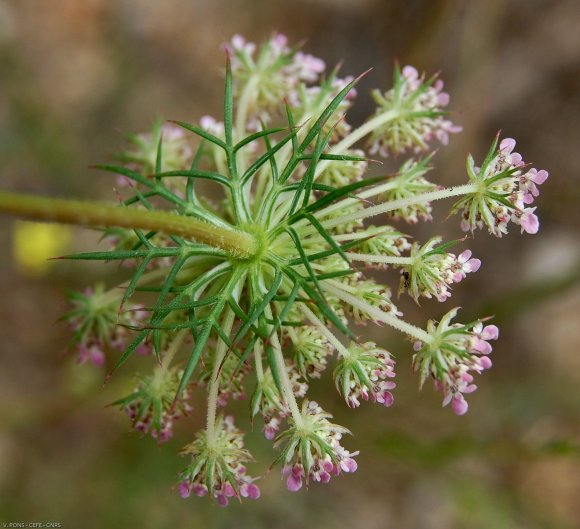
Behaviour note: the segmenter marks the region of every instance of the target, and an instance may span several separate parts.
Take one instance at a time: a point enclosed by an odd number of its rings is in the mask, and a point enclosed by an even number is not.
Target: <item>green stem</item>
[[[262,360],[262,350],[258,341],[254,346],[254,358],[258,383],[262,381],[264,377],[264,374]]]
[[[389,201],[373,206],[322,222],[322,224],[326,229],[358,220],[363,220],[381,214],[407,207],[414,204],[425,204],[437,200],[475,193],[479,190],[479,186],[471,183],[467,184],[420,194],[407,198]]]
[[[31,220],[44,221],[95,227],[119,227],[157,231],[190,239],[222,249],[236,257],[251,257],[256,250],[256,241],[250,234],[231,229],[221,228],[199,220],[163,211],[154,211],[125,207],[112,206],[107,204],[74,200],[48,198],[8,192],[0,192],[0,212]]]
[[[328,326],[324,325],[322,321],[308,308],[306,304],[302,303],[301,302],[300,307],[301,310],[306,316],[319,330],[328,340],[332,346],[334,346],[340,356],[344,356],[348,354],[348,350],[332,332]]]
[[[422,329],[406,322],[399,318],[378,308],[367,303],[358,297],[349,293],[344,291],[341,284],[331,280],[325,281],[325,289],[334,294],[343,301],[353,306],[358,308],[370,316],[377,322],[382,322],[394,328],[407,335],[415,338],[425,343],[431,343],[432,339],[431,335]]]
[[[346,252],[345,254],[347,258],[351,260],[364,262],[381,264],[402,265],[409,265],[413,263],[413,259],[411,257],[403,256],[378,255],[370,254],[364,254],[353,252]]]
[[[356,143],[379,127],[398,118],[401,114],[399,110],[393,109],[380,114],[372,118],[356,129],[349,134],[338,143],[331,148],[330,153],[333,154],[344,154],[348,148],[352,147]],[[323,161],[318,164],[316,171],[317,176],[326,168],[330,161]]]
[[[298,406],[287,370],[286,365],[277,333],[275,331],[271,337],[271,343],[273,348],[275,361],[279,372],[284,398],[290,409],[295,425],[299,428],[303,426],[303,420]]]
[[[216,349],[212,371],[211,379],[208,391],[207,424],[207,435],[208,445],[211,445],[215,438],[215,428],[217,405],[217,401],[219,390],[220,370],[223,361],[228,351],[228,346],[224,341],[220,339]],[[235,318],[235,314],[229,307],[226,311],[222,321],[222,330],[225,335],[229,337]]]
[[[281,346],[277,332],[273,332],[270,337],[270,341],[274,354],[275,362],[278,370],[283,393],[283,397],[290,409],[294,422],[297,427],[301,427],[303,424],[303,420],[294,393],[287,369]],[[265,309],[265,316],[270,319],[273,319],[272,308],[268,305]]]
[[[166,353],[162,358],[162,362],[161,369],[165,372],[169,367],[175,355],[178,351],[180,347],[189,333],[191,329],[182,329],[177,332]]]

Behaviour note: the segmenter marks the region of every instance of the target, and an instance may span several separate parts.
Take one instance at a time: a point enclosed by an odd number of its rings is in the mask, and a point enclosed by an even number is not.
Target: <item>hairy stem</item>
[[[389,201],[373,206],[322,222],[322,225],[327,229],[336,226],[359,220],[363,220],[381,214],[389,212],[415,204],[423,204],[442,199],[474,193],[478,191],[479,187],[475,184],[466,184],[450,188],[419,194],[412,197]]]
[[[330,154],[344,154],[346,151],[360,140],[372,132],[377,128],[399,117],[401,113],[397,110],[393,109],[380,114],[372,118],[353,131],[330,149]],[[316,168],[316,177],[326,168],[330,161],[321,161]]]
[[[107,204],[74,200],[47,198],[16,193],[0,192],[0,212],[31,220],[44,221],[95,227],[121,227],[157,231],[190,239],[224,250],[236,257],[250,257],[256,250],[256,242],[252,235],[232,229],[220,228],[199,220],[163,211],[154,211],[125,207],[112,206]]]
[[[432,339],[429,333],[420,328],[408,323],[401,319],[395,316],[369,304],[364,301],[340,288],[340,283],[331,280],[325,281],[325,289],[334,294],[345,302],[358,308],[366,313],[370,316],[377,322],[382,322],[394,328],[407,335],[417,339],[425,343],[431,343]]]
[[[300,304],[300,309],[306,316],[320,331],[329,341],[331,345],[335,347],[341,357],[348,353],[347,349],[325,324],[308,308],[306,304]]]
[[[177,332],[166,353],[161,360],[162,360],[161,370],[167,371],[175,355],[179,350],[185,339],[189,333],[191,329],[182,329]]]
[[[345,252],[345,256],[351,260],[364,262],[381,264],[404,265],[412,264],[414,260],[410,257],[404,256],[376,255],[372,254],[366,254],[351,252]]]
[[[289,406],[295,425],[299,428],[304,424],[298,406],[287,370],[281,346],[279,342],[277,333],[276,332],[272,334],[271,341],[273,347],[274,355],[280,376],[284,399]]]
[[[215,436],[215,428],[217,404],[219,389],[220,372],[223,361],[228,350],[228,346],[224,341],[220,339],[216,349],[208,393],[207,422],[207,434],[208,444],[211,445]],[[229,337],[235,318],[235,314],[229,307],[226,311],[221,324],[224,335]]]

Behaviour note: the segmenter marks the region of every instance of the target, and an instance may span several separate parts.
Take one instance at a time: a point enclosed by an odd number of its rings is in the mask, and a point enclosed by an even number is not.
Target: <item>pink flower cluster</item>
[[[149,405],[144,407],[144,402],[147,398],[146,394],[127,404],[123,409],[130,419],[134,429],[145,434],[149,434],[161,444],[167,441],[173,437],[173,429],[174,421],[186,416],[193,408],[187,402],[191,397],[189,391],[184,390],[178,400],[174,403],[171,395],[166,395],[170,398],[160,399],[156,402],[154,397],[150,399]],[[138,389],[139,396],[144,392]]]
[[[449,367],[448,375],[441,380],[434,380],[435,388],[444,394],[443,407],[451,403],[453,411],[458,415],[464,415],[468,410],[468,404],[463,395],[476,391],[477,387],[473,382],[474,378],[468,371],[473,371],[479,374],[483,371],[490,368],[492,363],[488,356],[492,352],[492,347],[488,341],[497,339],[499,332],[497,326],[491,325],[484,327],[480,322],[473,328],[468,347],[469,357]]]
[[[181,474],[182,479],[177,487],[181,498],[188,498],[192,492],[200,498],[208,494],[222,506],[227,506],[230,498],[245,498],[256,499],[260,497],[260,488],[254,483],[256,479],[248,475],[244,462],[252,460],[249,452],[244,448],[243,433],[235,427],[232,416],[218,417],[216,425],[216,430],[209,440],[206,432],[199,433],[196,439],[183,449],[182,453],[191,455],[191,463]]]
[[[394,403],[394,397],[391,391],[396,387],[396,383],[389,379],[395,378],[395,363],[389,352],[370,342],[360,345],[353,342],[349,347],[347,353],[341,357],[334,372],[335,384],[349,406],[353,408],[360,406],[360,398],[366,401],[370,400],[388,407]]]
[[[528,207],[539,194],[538,186],[544,183],[549,175],[547,171],[528,167],[520,154],[514,151],[516,141],[511,138],[505,138],[500,142],[499,147],[493,159],[482,168],[472,167],[471,181],[486,183],[486,192],[484,197],[473,197],[460,200],[453,210],[463,209],[461,228],[465,231],[472,231],[476,228],[482,228],[485,224],[491,233],[499,237],[507,232],[507,227],[510,221],[521,226],[521,233],[537,234],[539,227],[539,221],[535,213],[536,207]],[[504,198],[507,203],[497,198]]]
[[[394,79],[395,83],[394,88],[383,94],[375,90],[372,95],[378,105],[373,119],[379,119],[380,115],[390,112],[396,113],[395,117],[384,124],[379,124],[371,135],[369,141],[371,154],[378,153],[386,158],[390,153],[399,154],[411,150],[417,153],[426,150],[430,141],[435,138],[444,145],[448,144],[449,134],[461,132],[462,128],[454,124],[443,116],[443,108],[449,104],[449,94],[443,91],[443,82],[440,78],[433,81],[425,80],[424,75],[420,75],[415,67],[407,65],[400,71],[396,70]]]
[[[131,305],[118,315],[118,300],[114,299],[110,301],[106,298],[101,285],[95,288],[87,288],[82,292],[70,292],[69,299],[73,309],[61,318],[66,321],[75,334],[73,339],[78,345],[78,360],[79,364],[90,363],[98,367],[104,367],[106,360],[106,352],[111,350],[124,351],[133,338],[128,329],[139,325],[147,315],[140,305]],[[135,352],[140,355],[148,355],[151,351],[151,345],[143,341],[137,348]]]
[[[480,374],[493,365],[488,355],[492,352],[492,347],[489,341],[497,339],[499,334],[498,326],[492,325],[485,326],[480,321],[470,329],[464,325],[456,324],[449,325],[450,320],[455,316],[457,309],[453,309],[443,317],[437,328],[429,321],[430,333],[433,337],[433,341],[426,343],[419,341],[414,342],[415,353],[413,360],[414,369],[421,372],[421,384],[429,377],[433,377],[435,389],[443,394],[443,406],[450,404],[454,412],[458,415],[464,415],[468,410],[468,404],[464,396],[475,391],[477,387],[473,382],[474,378],[472,373]]]
[[[304,480],[308,481],[311,480],[320,483],[328,483],[332,476],[337,476],[344,472],[348,473],[357,471],[358,465],[354,458],[359,452],[350,453],[339,445],[335,449],[335,456],[336,462],[333,462],[330,456],[326,455],[322,458],[315,457],[307,476],[303,464],[296,464],[293,466],[284,466],[282,473],[285,478],[288,491],[297,492],[302,488]]]
[[[256,499],[260,498],[260,488],[253,482],[256,478],[252,478],[247,475],[245,466],[240,465],[234,469],[233,478],[239,491],[239,497],[243,498]],[[237,498],[238,494],[232,484],[228,481],[220,481],[212,490],[212,497],[216,499],[220,506],[227,507],[230,498]],[[198,480],[194,482],[184,480],[178,486],[179,495],[183,498],[188,498],[192,493],[199,497],[207,496],[208,490],[206,485]]]
[[[443,302],[451,296],[450,288],[454,283],[458,283],[464,279],[468,273],[476,272],[481,267],[481,260],[473,258],[471,250],[466,250],[457,256],[439,249],[438,247],[441,242],[441,237],[434,237],[421,246],[417,242],[412,245],[410,258],[411,263],[402,267],[400,292],[405,290],[416,302],[420,296],[428,298],[435,297],[438,301]]]
[[[480,259],[470,257],[472,254],[471,250],[466,250],[457,256],[453,254],[449,254],[449,259],[444,270],[442,272],[442,281],[437,283],[434,294],[436,298],[439,302],[443,302],[451,296],[449,288],[453,283],[458,283],[465,279],[467,274],[477,272],[481,265]]]
[[[247,42],[241,35],[235,35],[230,42],[223,45],[230,55],[232,70],[234,74],[234,90],[238,96],[251,82],[253,103],[250,105],[251,115],[268,121],[270,111],[279,109],[283,103],[284,98],[291,100],[296,100],[295,91],[301,83],[311,83],[317,81],[320,75],[325,69],[325,62],[309,54],[294,50],[289,47],[287,37],[276,32],[256,53],[257,47],[254,43]]]
[[[315,481],[321,483],[328,483],[332,476],[339,476],[342,472],[349,473],[355,472],[358,466],[354,458],[359,452],[349,452],[340,444],[343,434],[349,431],[328,421],[329,416],[315,401],[304,401],[302,408],[302,415],[304,423],[299,427],[292,428],[279,436],[278,443],[287,440],[287,445],[282,456],[284,463],[282,474],[286,479],[287,489],[293,492],[300,490],[305,482]]]

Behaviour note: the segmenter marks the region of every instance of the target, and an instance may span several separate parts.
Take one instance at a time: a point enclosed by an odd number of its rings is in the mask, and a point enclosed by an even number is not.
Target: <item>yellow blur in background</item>
[[[49,259],[59,256],[69,248],[72,240],[71,229],[66,226],[56,224],[21,221],[15,221],[13,229],[13,257],[16,268],[21,272],[30,276],[41,276],[47,273],[54,263]]]

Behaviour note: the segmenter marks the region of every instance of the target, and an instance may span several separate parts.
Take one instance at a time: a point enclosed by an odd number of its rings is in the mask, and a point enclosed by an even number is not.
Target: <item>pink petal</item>
[[[230,483],[226,483],[223,487],[223,494],[227,497],[232,497],[236,495],[236,493],[233,487]]]
[[[527,193],[523,196],[523,200],[524,204],[528,205],[532,204],[534,200],[534,196],[532,194],[528,193]]]
[[[494,340],[498,338],[499,334],[499,330],[497,326],[495,325],[489,325],[485,327],[484,327],[482,332],[481,333],[481,338],[485,340]]]
[[[540,170],[532,177],[532,181],[537,184],[540,185],[544,183],[547,179],[549,175],[549,173],[545,170]]]
[[[466,400],[460,395],[453,397],[452,402],[452,408],[455,414],[459,415],[460,416],[465,414],[468,410],[468,404]]]
[[[476,351],[481,354],[487,355],[487,354],[491,353],[492,349],[492,346],[487,342],[477,337],[474,337],[472,348]]]
[[[512,152],[516,144],[516,143],[515,139],[511,138],[505,138],[501,141],[500,146],[500,150],[504,153],[508,154]]]
[[[471,258],[467,263],[467,264],[469,268],[469,272],[473,273],[478,271],[481,265],[481,260],[476,258]]]
[[[295,476],[292,472],[288,478],[286,483],[289,491],[295,492],[301,489],[302,485],[302,480],[299,476]]]
[[[417,69],[412,66],[408,65],[404,67],[402,71],[402,75],[408,79],[413,80],[418,78],[418,73]]]
[[[178,489],[181,498],[188,498],[190,495],[191,491],[191,487],[189,483],[190,482],[184,481],[179,484]]]
[[[492,364],[492,363],[491,359],[487,356],[483,356],[478,358],[478,363],[483,370],[491,368]]]
[[[437,102],[439,106],[444,107],[442,106],[446,106],[449,104],[450,98],[449,94],[445,92],[441,92],[437,97]]]
[[[386,391],[382,393],[377,397],[377,402],[381,403],[382,404],[386,407],[391,407],[394,402],[394,397],[391,392],[387,391]]]
[[[537,216],[532,212],[535,208],[526,209],[521,217],[520,221],[522,228],[522,232],[525,231],[530,234],[536,234],[539,229],[539,221]]]
[[[220,506],[225,507],[228,505],[228,498],[224,495],[223,494],[219,494],[217,497],[218,502]]]
[[[198,497],[202,497],[206,495],[208,491],[206,486],[201,484],[194,484],[192,488],[193,491]]]
[[[351,458],[348,458],[341,461],[340,465],[343,471],[348,473],[350,472],[354,472],[357,470],[358,466],[355,460]]]
[[[517,153],[511,153],[509,157],[509,160],[513,166],[518,166],[522,165],[523,158],[522,158],[521,154]]]
[[[458,256],[458,261],[461,263],[467,262],[470,258],[472,254],[471,250],[468,249],[464,251]]]
[[[252,499],[258,499],[260,496],[260,491],[259,487],[252,483],[248,484],[245,484],[240,487],[240,493],[242,497],[248,497]]]

